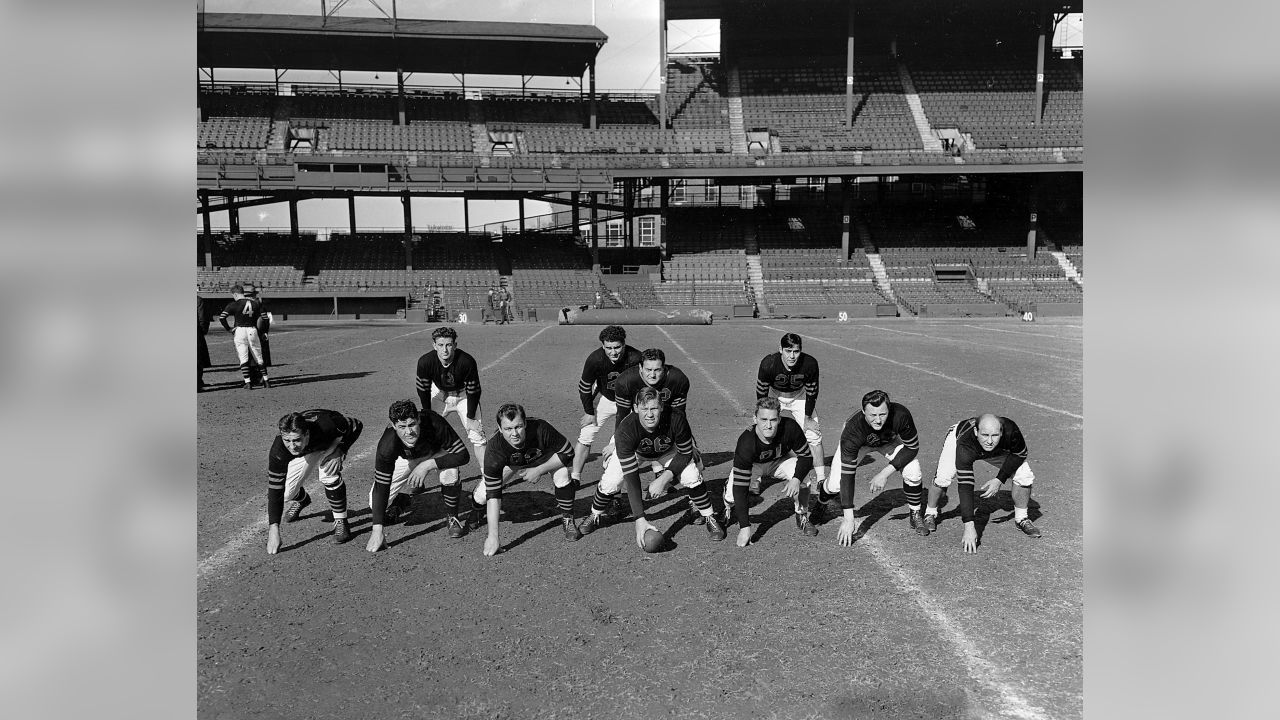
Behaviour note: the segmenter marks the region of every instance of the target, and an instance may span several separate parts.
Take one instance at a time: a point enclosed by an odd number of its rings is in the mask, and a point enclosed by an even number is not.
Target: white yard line
[[[747,412],[743,405],[730,393],[716,381],[714,377],[703,367],[703,364],[696,360],[661,326],[656,326],[659,331],[682,353],[696,366],[713,386],[730,401],[737,413],[742,414]]]
[[[1045,337],[1063,340],[1074,340],[1077,338],[1066,337],[1059,335],[1048,334],[1031,332],[1015,331],[983,326],[978,326],[965,323],[964,327],[1003,333],[1019,335]],[[1079,327],[1077,326],[1064,326],[1067,327]]]
[[[1027,720],[1049,720],[1047,714],[1024,699],[1006,679],[1007,673],[982,656],[975,644],[937,602],[933,600],[908,571],[884,550],[875,538],[864,536],[857,541],[857,547],[864,547],[899,590],[913,599],[942,638],[951,644],[964,663],[967,672],[971,679],[985,686],[1000,701],[1000,707],[995,709],[995,713]],[[704,375],[721,394],[741,412],[743,408],[735,397],[703,370]],[[701,369],[702,365],[660,326],[658,328],[679,351]]]
[[[232,564],[251,543],[264,541],[267,522],[265,516],[259,518],[241,527],[223,545],[197,563],[197,580],[206,580],[219,574]],[[427,328],[389,338],[342,349],[297,361],[301,363],[327,356],[362,348],[428,331],[434,328]],[[480,369],[482,373],[500,363],[554,325],[547,325],[494,361]],[[372,445],[358,454],[348,458],[344,465],[344,471],[372,454],[377,445]],[[226,514],[223,518],[253,510],[256,504],[260,507],[261,499],[252,498],[241,507]]]
[[[1015,352],[1053,359],[1083,363],[1083,358],[1075,358],[1035,352],[1018,348],[1014,348],[967,340],[898,330],[877,325],[863,324],[862,327],[894,333],[921,337],[949,342],[969,344],[989,348]]]
[[[1083,420],[1083,416],[1073,412],[1034,402],[966,381],[946,374],[852,348],[818,337],[811,337],[814,341],[823,343],[844,350],[856,353],[916,371],[949,380],[956,383],[1037,408]],[[768,329],[778,331],[778,329],[768,326],[762,326]]]

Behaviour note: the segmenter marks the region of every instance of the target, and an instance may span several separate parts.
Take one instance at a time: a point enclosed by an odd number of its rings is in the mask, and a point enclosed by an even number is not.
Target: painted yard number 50
[[[846,311],[840,311],[838,314],[838,322],[847,322],[849,319],[848,315]]]

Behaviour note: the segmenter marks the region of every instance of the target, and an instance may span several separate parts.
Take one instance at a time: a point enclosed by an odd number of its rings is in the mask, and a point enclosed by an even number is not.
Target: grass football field
[[[666,551],[648,556],[636,548],[630,520],[569,543],[561,534],[549,479],[505,491],[501,553],[483,558],[484,529],[449,540],[438,485],[415,497],[409,521],[387,527],[388,550],[366,553],[374,450],[392,400],[414,397],[414,370],[435,326],[391,322],[281,323],[272,333],[272,388],[243,391],[229,334],[210,332],[212,390],[198,395],[198,710],[202,718],[724,718],[1077,718],[1082,716],[1083,582],[1082,487],[1083,395],[1083,319],[1065,318],[1023,323],[1010,320],[752,321],[700,326],[629,326],[629,345],[659,348],[691,378],[688,415],[715,495],[724,487],[737,435],[750,424],[757,366],[785,332],[798,332],[821,365],[820,416],[828,466],[843,425],[866,391],[880,387],[912,411],[921,434],[920,461],[928,484],[949,426],[987,411],[1013,418],[1026,436],[1036,477],[1031,514],[1044,537],[1032,540],[1014,528],[1008,484],[995,499],[979,501],[980,552],[964,555],[954,486],[935,534],[922,539],[909,528],[899,474],[874,498],[866,485],[884,461],[858,469],[856,498],[863,531],[851,548],[836,545],[837,520],[824,523],[815,539],[797,533],[781,484],[770,485],[750,511],[757,530],[753,546],[735,547],[736,524],[721,543],[683,519],[688,500],[683,490],[649,503],[648,516],[672,539]],[[493,411],[512,400],[574,439],[581,411],[576,388],[583,360],[598,344],[599,326],[457,325],[459,344],[480,364],[486,434],[496,431]],[[306,481],[314,501],[298,523],[284,524],[282,552],[266,555],[266,456],[280,415],[319,406],[363,419],[366,428],[345,462],[353,540],[334,546],[318,480]],[[585,471],[575,513],[585,515],[602,468],[594,458]],[[474,457],[461,473],[467,491],[480,479]],[[978,464],[979,484],[995,469]]]

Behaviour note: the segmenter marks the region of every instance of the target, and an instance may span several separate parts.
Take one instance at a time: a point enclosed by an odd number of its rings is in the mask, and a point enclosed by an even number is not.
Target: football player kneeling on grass
[[[279,431],[269,451],[268,464],[268,554],[277,554],[281,545],[280,525],[282,514],[286,522],[294,522],[312,501],[302,484],[313,473],[317,474],[329,503],[334,525],[334,542],[341,544],[351,539],[347,518],[347,493],[341,472],[346,454],[361,433],[363,426],[359,420],[332,410],[315,409],[286,414],[277,422]]]
[[[666,483],[675,478],[689,491],[689,497],[700,515],[706,520],[706,527],[713,540],[723,540],[725,536],[723,525],[714,515],[708,491],[694,460],[694,441],[684,413],[664,409],[658,390],[650,386],[638,390],[630,404],[635,411],[618,423],[615,438],[616,453],[611,457],[593,497],[591,513],[583,522],[581,530],[584,535],[592,533],[605,522],[605,514],[621,488],[625,486],[630,507],[635,519],[636,546],[645,549],[644,535],[649,529],[658,530],[646,518],[640,479],[641,467],[653,470],[657,476],[655,483]]]
[[[459,507],[461,488],[458,468],[466,464],[470,458],[469,452],[451,425],[439,414],[428,408],[419,409],[410,398],[394,402],[389,408],[388,415],[390,426],[386,428],[377,446],[374,469],[374,482],[370,490],[369,505],[372,516],[372,527],[366,550],[376,552],[385,547],[384,527],[395,522],[410,508],[411,499],[407,491],[423,489],[430,473],[437,472],[448,517],[450,537],[457,538],[465,534],[465,524],[460,516]]]
[[[982,498],[994,497],[1004,482],[1012,478],[1015,526],[1029,537],[1038,538],[1041,534],[1028,517],[1028,509],[1034,475],[1027,460],[1028,449],[1024,438],[1017,425],[1010,419],[991,413],[961,421],[952,427],[945,438],[933,485],[930,489],[924,524],[931,530],[936,528],[939,497],[954,479],[958,481],[960,513],[964,528],[962,547],[965,553],[976,553],[978,536],[974,522],[974,461],[981,460],[993,465],[1000,463],[996,477],[983,485]]]
[[[477,513],[484,507],[487,516],[488,532],[483,551],[485,557],[496,554],[500,546],[498,527],[501,514],[501,499],[504,482],[520,480],[535,483],[546,473],[551,473],[555,497],[561,516],[562,527],[567,540],[574,541],[581,538],[581,533],[575,523],[573,515],[573,503],[577,484],[571,480],[569,468],[574,458],[574,446],[547,421],[527,416],[524,408],[520,404],[506,403],[499,408],[495,417],[500,430],[489,439],[484,460],[483,481],[477,486],[473,495]],[[478,527],[481,520],[477,517],[472,523]]]
[[[789,417],[780,417],[780,403],[776,397],[764,397],[757,400],[754,424],[740,435],[736,446],[732,470],[724,492],[726,527],[735,516],[740,528],[736,543],[741,548],[750,544],[752,533],[749,517],[749,485],[760,484],[763,478],[777,478],[787,482],[783,495],[794,499],[796,526],[802,534],[810,537],[819,534],[810,521],[808,509],[809,488],[805,480],[813,466],[813,459],[805,433],[797,421]]]
[[[831,514],[826,508],[838,494],[842,515],[841,525],[837,531],[837,543],[843,546],[851,545],[858,529],[854,513],[855,472],[865,462],[872,462],[866,457],[874,452],[889,462],[869,481],[872,494],[882,491],[888,479],[895,471],[902,474],[903,490],[908,505],[910,526],[920,535],[928,535],[930,531],[921,514],[923,497],[922,472],[918,459],[919,439],[912,415],[906,407],[889,399],[889,395],[881,390],[873,390],[862,397],[861,409],[846,421],[833,459],[831,477],[819,488],[819,500],[814,513],[820,517]]]

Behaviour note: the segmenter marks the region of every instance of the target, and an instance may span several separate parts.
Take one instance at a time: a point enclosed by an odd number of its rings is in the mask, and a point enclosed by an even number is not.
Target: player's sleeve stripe
[[[574,452],[573,445],[566,439],[563,445],[560,449],[556,451],[556,454],[563,454],[567,453],[571,454]]]
[[[630,399],[615,391],[616,398],[615,401],[616,406],[621,408],[623,407],[630,408],[632,403]]]
[[[767,393],[767,391],[770,386],[770,384],[762,380],[757,380],[756,387],[758,393]]]
[[[457,439],[444,451],[448,454],[453,454],[465,451],[465,447],[459,438]]]
[[[375,484],[389,485],[391,481],[391,477],[389,473],[381,472],[375,472]]]
[[[809,446],[807,442],[798,449],[794,451],[797,457],[812,457],[812,455]]]
[[[683,454],[688,454],[692,453],[694,445],[693,440],[691,439],[676,444],[677,451]]]
[[[1015,455],[1024,459],[1027,457],[1028,453],[1027,449],[1024,446],[1024,448],[1014,453]]]
[[[418,376],[416,379],[416,385],[419,390],[424,391],[428,390],[430,381],[426,378],[422,376]]]
[[[627,456],[619,456],[619,463],[624,472],[637,469],[638,467],[638,463],[635,455],[631,455]]]
[[[268,485],[270,489],[283,489],[285,484],[283,480],[278,481],[274,479],[269,479]]]
[[[584,380],[579,382],[579,391],[584,394],[588,394],[592,392],[592,384]]]
[[[275,471],[269,471],[268,474],[271,479],[277,479],[282,481],[286,478],[286,473],[282,471],[279,472]]]
[[[682,406],[686,404],[688,398],[682,397],[677,398],[673,399],[671,404],[673,407],[678,406]]]
[[[733,485],[748,485],[750,481],[751,471],[749,470],[744,470],[734,467],[731,471],[730,480]]]

